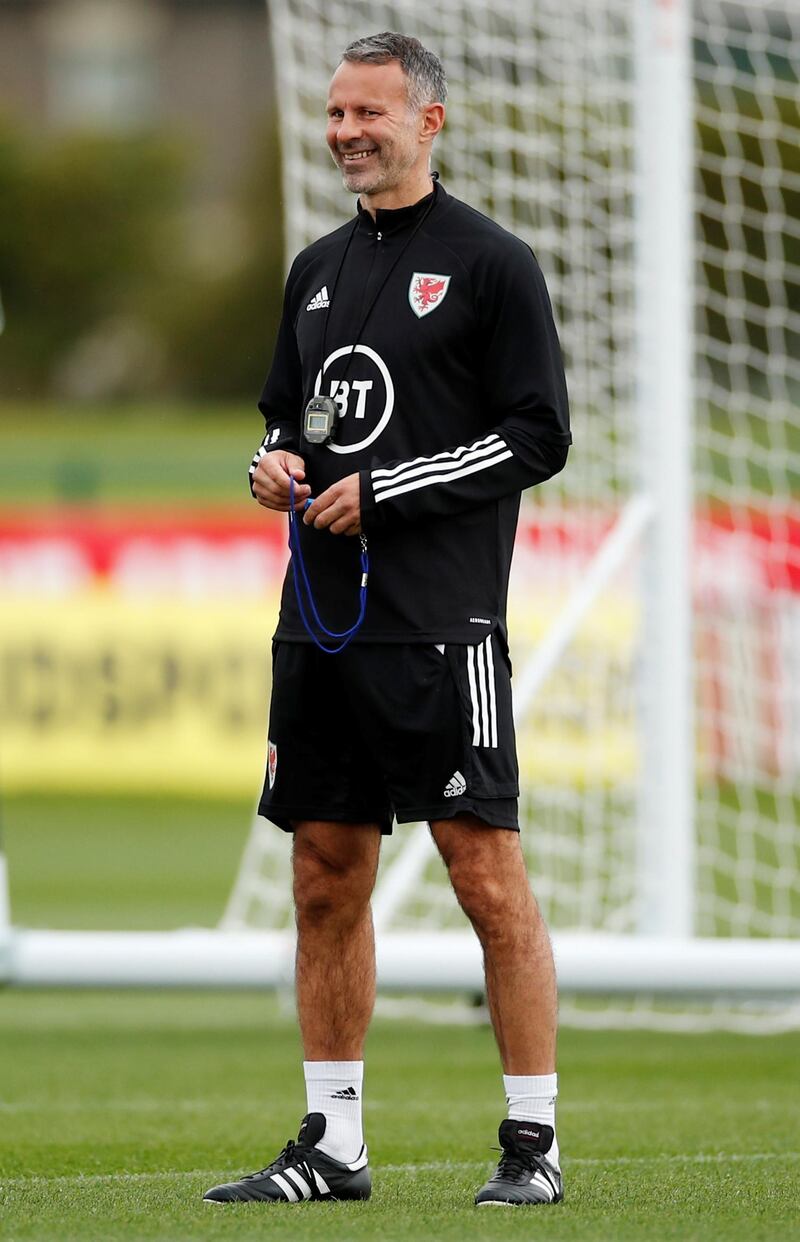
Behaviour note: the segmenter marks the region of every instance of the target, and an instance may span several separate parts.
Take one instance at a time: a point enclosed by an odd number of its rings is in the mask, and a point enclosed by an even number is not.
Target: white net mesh
[[[797,936],[800,931],[800,740],[800,433],[797,408],[800,391],[800,127],[797,54],[800,17],[784,4],[705,0],[694,4],[692,62],[695,108],[695,679],[698,733],[696,932],[705,935]],[[559,322],[570,389],[575,447],[565,472],[525,504],[512,584],[512,649],[517,673],[554,621],[635,485],[634,7],[629,0],[520,0],[365,3],[360,0],[279,0],[271,5],[282,120],[288,255],[343,221],[352,211],[323,143],[324,106],[331,69],[349,40],[381,28],[412,32],[442,56],[450,79],[448,122],[434,159],[448,188],[532,243],[545,273]],[[539,899],[552,927],[636,931],[636,872],[638,603],[636,566],[630,563],[609,581],[519,726],[526,845]],[[460,922],[438,861],[430,859],[404,901],[392,906],[392,925],[441,927]],[[286,844],[269,827],[257,834],[263,859],[244,870],[230,911],[242,918],[250,883]],[[268,902],[252,900],[245,921],[275,925],[287,916],[276,886]],[[408,839],[396,832],[387,861]]]
[[[704,3],[695,23],[695,87],[697,134],[697,239],[696,468],[698,504],[712,519],[700,563],[697,610],[697,639],[700,776],[697,817],[699,875],[698,932],[715,934],[796,936],[800,928],[798,793],[800,786],[800,669],[800,510],[797,505],[800,468],[800,118],[798,88],[800,16],[791,5]]]

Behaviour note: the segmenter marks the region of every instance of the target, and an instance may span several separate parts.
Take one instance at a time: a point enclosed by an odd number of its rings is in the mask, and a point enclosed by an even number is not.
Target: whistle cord
[[[332,631],[326,627],[320,616],[315,602],[302,551],[295,510],[295,479],[290,475],[289,492],[289,542],[295,594],[303,626],[315,645],[324,653],[337,654],[345,648],[362,626],[366,612],[369,559],[366,535],[360,534],[361,550],[360,559],[361,567],[361,580],[359,592],[359,612],[356,621],[349,629],[339,632]],[[337,647],[326,646],[317,635],[309,621],[303,597],[305,591],[312,616],[318,630],[330,640],[342,640]]]

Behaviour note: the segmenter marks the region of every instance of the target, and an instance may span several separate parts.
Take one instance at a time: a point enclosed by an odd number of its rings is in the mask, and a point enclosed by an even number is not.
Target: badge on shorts
[[[418,318],[424,317],[441,305],[447,293],[451,276],[438,274],[414,272],[411,278],[408,293],[409,304]]]
[[[277,767],[277,746],[269,739],[268,746],[268,772],[269,788],[272,789],[275,782]]]

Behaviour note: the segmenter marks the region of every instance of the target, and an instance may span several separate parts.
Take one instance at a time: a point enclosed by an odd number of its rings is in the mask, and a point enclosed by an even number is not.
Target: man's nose
[[[360,137],[363,131],[356,115],[350,112],[345,112],[340,121],[337,131],[337,141],[340,143],[346,143],[354,140]]]

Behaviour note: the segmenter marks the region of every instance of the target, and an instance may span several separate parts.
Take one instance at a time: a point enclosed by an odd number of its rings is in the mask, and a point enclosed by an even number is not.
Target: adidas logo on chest
[[[321,289],[315,294],[306,306],[306,311],[312,311],[329,307],[330,301],[327,285],[323,285]]]

